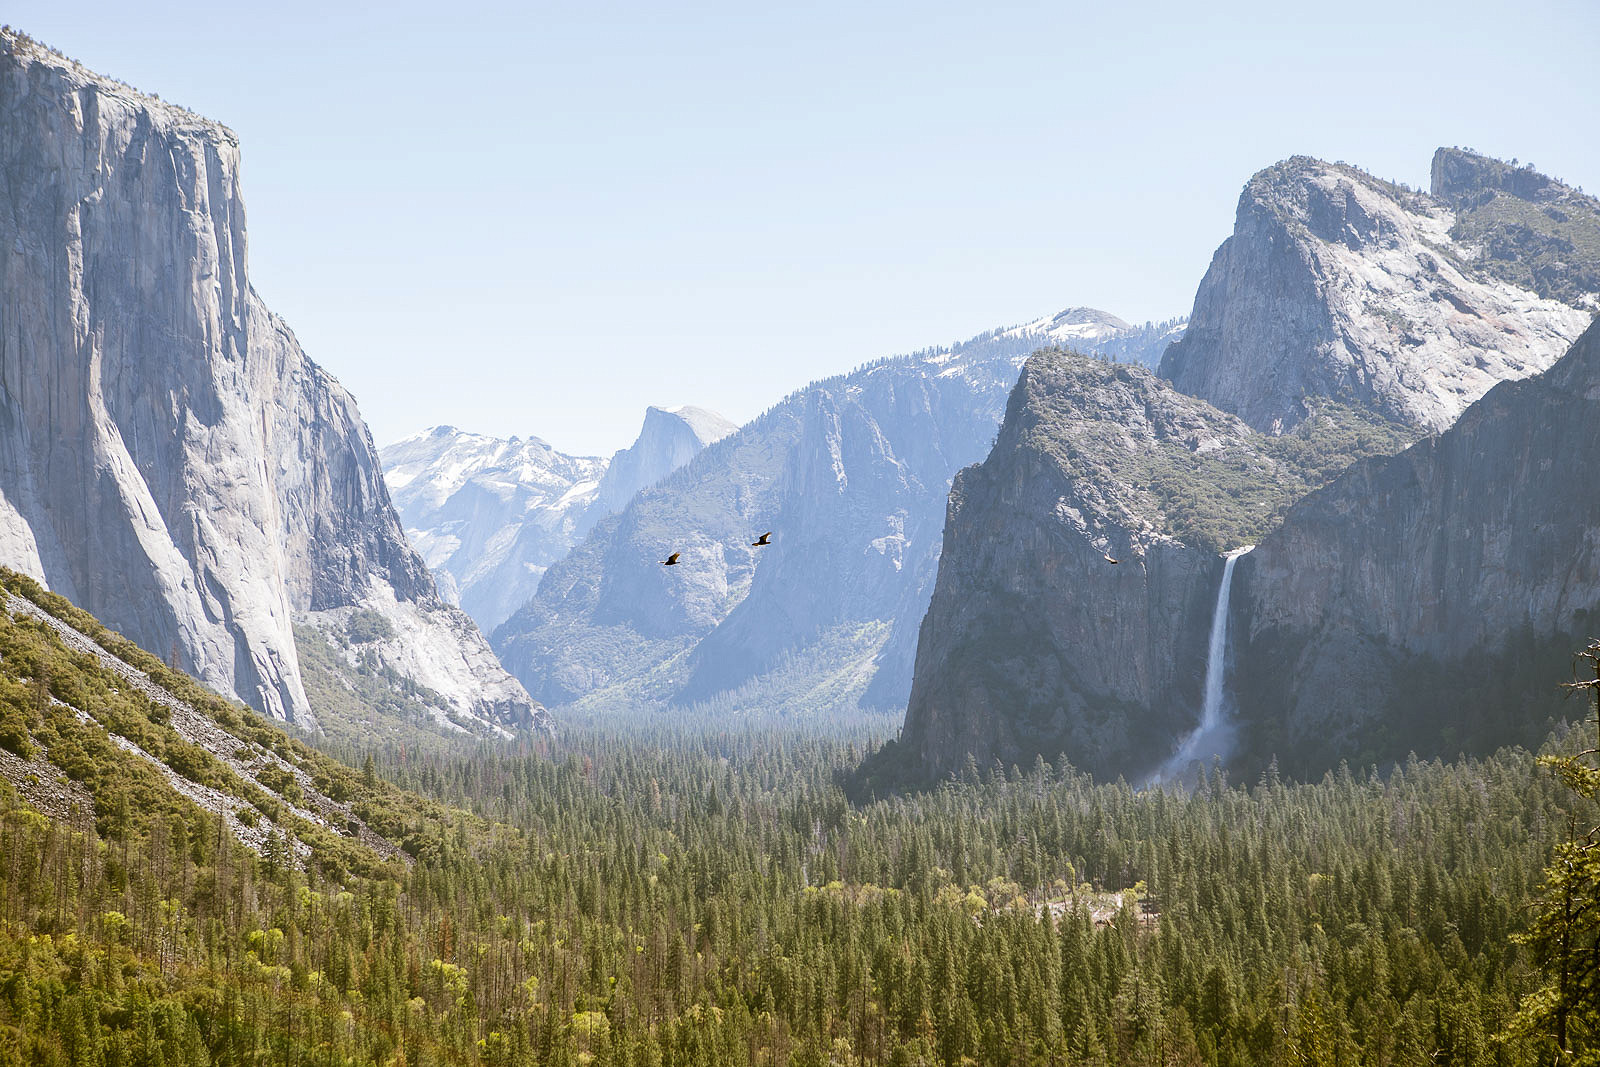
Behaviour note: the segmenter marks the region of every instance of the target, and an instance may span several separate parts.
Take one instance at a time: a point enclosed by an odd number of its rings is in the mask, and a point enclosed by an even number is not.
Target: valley
[[[432,203],[449,235],[409,205],[328,303],[354,316],[397,256],[423,279],[406,314],[509,347],[471,352],[454,332],[416,375],[391,323],[363,323],[397,350],[369,412],[420,392],[442,404],[470,363],[505,358],[495,390],[567,427],[606,404],[631,420],[598,455],[560,450],[554,429],[490,420],[491,395],[379,443],[354,397],[268,306],[250,269],[238,132],[90,68],[8,26],[0,29],[0,1067],[379,1064],[385,1067],[975,1067],[979,1065],[1586,1064],[1600,1051],[1600,801],[1600,506],[1590,470],[1600,439],[1600,199],[1528,165],[1453,146],[1433,151],[1425,190],[1310,155],[1251,162],[1188,312],[1137,323],[1080,303],[945,344],[854,353],[889,332],[861,319],[802,361],[790,341],[835,314],[779,262],[819,241],[861,251],[843,222],[781,247],[764,227],[803,205],[763,200],[759,226],[730,188],[670,255],[632,257],[694,189],[664,161],[680,126],[631,144],[660,214],[610,199],[626,168],[536,200],[552,151],[505,193],[471,142],[486,139],[508,160],[539,137],[450,114],[456,165]],[[739,393],[693,366],[661,300],[711,294],[693,344],[739,348],[741,374],[792,374],[740,423],[701,405]],[[585,321],[556,270],[565,214],[592,199],[607,209],[571,264],[599,255],[618,294]],[[1038,249],[1057,228],[1042,216],[1012,249],[1018,300],[1074,256],[1126,275],[1126,249]],[[941,247],[944,202],[866,287],[926,260],[984,292],[986,269]],[[884,226],[959,159],[947,152],[873,209]],[[589,376],[561,411],[510,361]],[[1030,171],[995,158],[985,176],[997,205]],[[537,262],[546,291],[499,289],[522,261]],[[585,158],[614,133],[578,108]],[[1061,194],[1083,234],[1109,208]],[[727,213],[747,258],[713,255]],[[405,168],[373,166],[368,209]],[[1164,191],[1202,202],[1200,166]],[[336,152],[296,179],[320,195]],[[1069,191],[1091,171],[1088,155],[1053,178]],[[783,314],[758,315],[763,286],[783,289]],[[942,323],[939,292],[902,305]],[[632,375],[679,394],[638,402]]]

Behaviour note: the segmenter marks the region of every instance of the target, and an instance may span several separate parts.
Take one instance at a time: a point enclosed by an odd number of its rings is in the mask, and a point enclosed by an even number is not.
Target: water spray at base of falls
[[[1155,776],[1156,781],[1170,780],[1181,776],[1192,762],[1218,756],[1226,757],[1232,745],[1232,730],[1225,711],[1224,688],[1228,631],[1228,610],[1235,563],[1256,546],[1248,544],[1227,554],[1212,620],[1203,690],[1201,722],[1183,741],[1176,752]]]

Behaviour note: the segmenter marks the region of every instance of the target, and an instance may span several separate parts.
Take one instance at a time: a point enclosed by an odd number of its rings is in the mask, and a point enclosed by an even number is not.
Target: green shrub
[[[360,644],[390,640],[395,637],[395,632],[391,623],[384,616],[370,609],[360,609],[352,614],[346,626],[346,634],[352,642]]]

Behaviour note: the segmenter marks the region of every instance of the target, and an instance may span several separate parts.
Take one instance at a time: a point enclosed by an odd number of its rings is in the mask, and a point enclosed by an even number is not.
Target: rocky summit
[[[1187,331],[1163,356],[1159,370],[1181,390],[1238,415],[1257,429],[1277,432],[1305,418],[1310,398],[1331,398],[1372,410],[1428,433],[1442,430],[1495,383],[1540,372],[1556,360],[1586,326],[1597,291],[1594,265],[1600,265],[1600,220],[1593,199],[1570,190],[1564,225],[1577,238],[1573,271],[1545,263],[1538,271],[1515,268],[1517,249],[1507,242],[1521,212],[1554,221],[1513,192],[1491,189],[1489,202],[1469,207],[1495,178],[1492,166],[1463,166],[1460,156],[1443,149],[1435,164],[1435,194],[1409,190],[1349,166],[1297,156],[1254,175],[1240,196],[1233,233],[1218,249],[1199,287]],[[1552,271],[1565,277],[1559,286],[1548,283]]]
[[[496,438],[441,425],[386,446],[380,451],[386,483],[412,543],[435,574],[442,594],[468,612],[486,631],[510,614],[532,591],[547,565],[570,547],[578,524],[592,503],[605,462],[597,457],[577,457],[560,453],[538,438]]]
[[[351,396],[302,352],[289,328],[266,308],[249,283],[237,138],[225,127],[96,75],[16,34],[0,36],[0,324],[0,553],[4,563],[47,583],[134,640],[274,717],[315,726],[293,627],[313,639],[338,635],[356,614],[382,618],[363,654],[422,693],[437,719],[486,730],[528,723],[543,712],[502,669],[470,619],[440,600],[425,565],[407,543],[381,478],[377,453]]]
[[[1181,393],[1136,373],[1056,353],[1029,361],[991,456],[955,478],[935,594],[921,633],[905,731],[863,770],[867,783],[928,780],[977,762],[1065,758],[1098,774],[1169,773],[1208,714],[1227,716],[1228,756],[1262,766],[1276,755],[1297,773],[1319,773],[1342,756],[1369,761],[1537,740],[1556,711],[1536,684],[1582,643],[1597,598],[1591,506],[1581,465],[1593,451],[1596,334],[1589,324],[1600,254],[1600,214],[1593,199],[1536,172],[1453,149],[1435,155],[1433,193],[1412,192],[1345,166],[1297,157],[1252,177],[1241,198],[1236,226],[1201,285],[1187,331],[1165,351],[1159,369]],[[1223,596],[1223,574],[1234,575],[1238,595]],[[1225,569],[1225,553],[1257,547]]]

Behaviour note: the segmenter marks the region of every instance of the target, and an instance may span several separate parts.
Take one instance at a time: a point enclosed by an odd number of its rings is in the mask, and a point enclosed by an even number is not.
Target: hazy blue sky
[[[1600,6],[1591,2],[1102,3],[372,4],[7,1],[1,18],[96,69],[230,124],[242,140],[254,284],[314,357],[353,390],[380,443],[442,421],[495,434],[535,434],[570,452],[606,453],[631,441],[647,404],[701,403],[742,422],[809,378],[1084,303],[1136,320],[1186,313],[1213,249],[1228,234],[1239,189],[1253,171],[1297,152],[1356,163],[1382,176],[1425,187],[1433,148],[1452,143],[1530,162],[1573,183],[1600,188],[1595,106],[1600,100]]]

